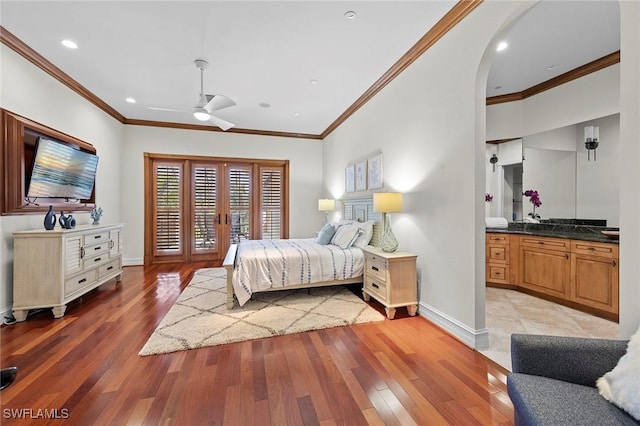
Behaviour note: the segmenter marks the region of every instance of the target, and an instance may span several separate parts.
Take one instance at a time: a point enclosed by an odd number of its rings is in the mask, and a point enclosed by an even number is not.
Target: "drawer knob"
[[[101,237],[101,235],[98,235],[94,236],[94,239],[100,239]]]
[[[94,262],[102,261],[101,260],[101,258],[99,257],[95,259],[94,258]]]
[[[372,266],[371,269],[377,272],[379,271],[379,268],[375,266]]]
[[[84,278],[80,280],[79,279],[78,284],[80,284],[86,282],[87,280],[88,279]]]
[[[373,287],[377,289],[379,289],[379,286],[377,284],[373,283],[371,284],[372,286]]]
[[[113,266],[109,266],[107,269],[108,271],[113,269]]]

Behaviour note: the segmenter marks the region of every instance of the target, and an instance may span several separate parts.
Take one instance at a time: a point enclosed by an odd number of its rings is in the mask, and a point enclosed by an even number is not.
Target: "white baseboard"
[[[123,261],[122,265],[125,266],[140,266],[144,265],[144,260],[141,258],[134,258],[124,259],[123,257]]]
[[[487,328],[475,330],[455,319],[425,303],[420,302],[419,314],[454,336],[460,340],[465,344],[476,350],[483,350],[489,348],[489,336]]]

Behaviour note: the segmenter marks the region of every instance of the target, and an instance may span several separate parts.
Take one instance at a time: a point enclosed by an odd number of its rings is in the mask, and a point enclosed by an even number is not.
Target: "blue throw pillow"
[[[319,232],[315,240],[318,244],[325,245],[329,244],[337,229],[330,223],[326,223]]]

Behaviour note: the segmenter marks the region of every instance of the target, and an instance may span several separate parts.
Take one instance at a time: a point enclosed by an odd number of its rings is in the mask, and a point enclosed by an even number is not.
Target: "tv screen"
[[[90,198],[93,190],[98,160],[98,156],[76,149],[69,145],[44,138],[39,136],[37,143],[36,153],[32,172],[28,186],[27,197],[65,198],[82,200]]]

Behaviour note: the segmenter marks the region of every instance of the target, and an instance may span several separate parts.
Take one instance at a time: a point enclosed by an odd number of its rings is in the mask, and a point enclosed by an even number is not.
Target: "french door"
[[[231,159],[203,157],[184,157],[145,153],[145,264],[175,262],[209,261],[216,265],[221,264],[230,245],[248,239],[288,238],[288,161]]]

